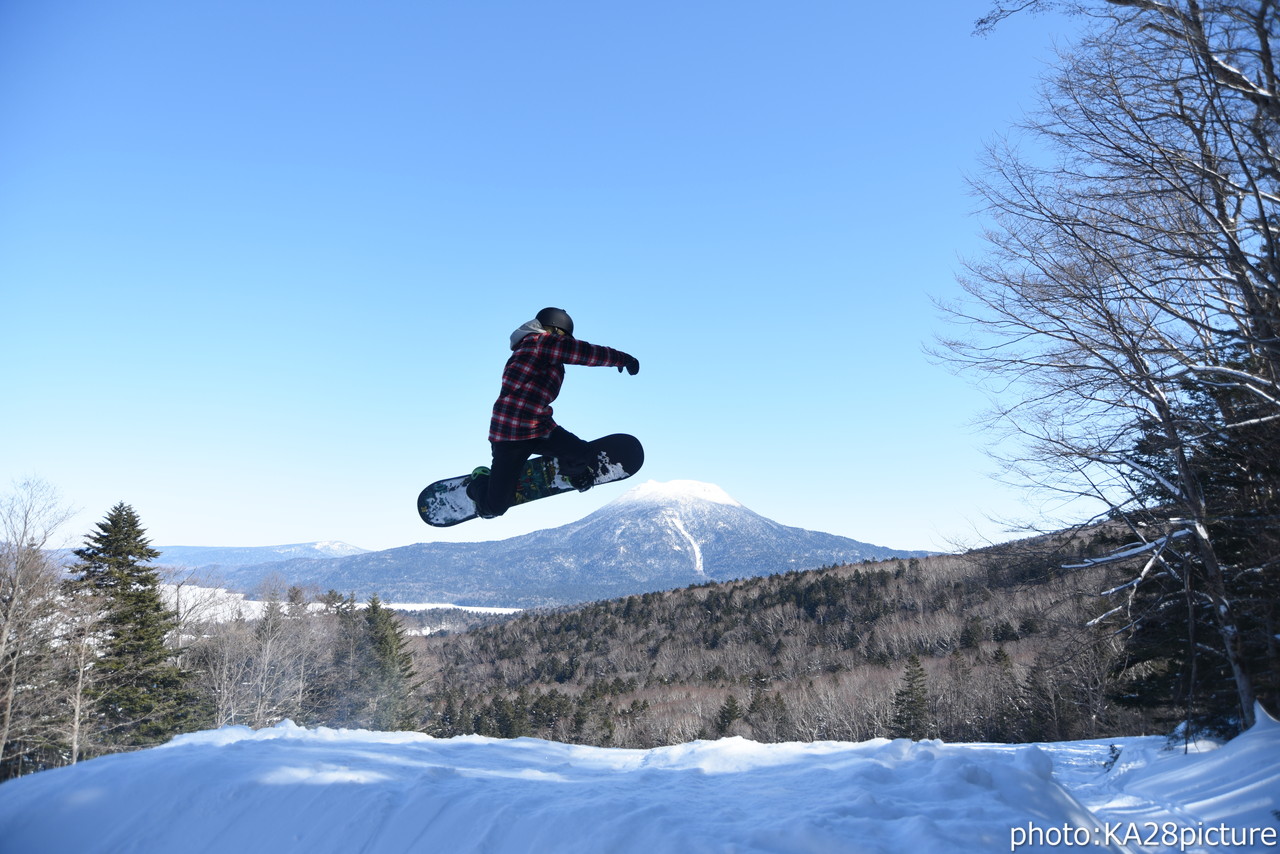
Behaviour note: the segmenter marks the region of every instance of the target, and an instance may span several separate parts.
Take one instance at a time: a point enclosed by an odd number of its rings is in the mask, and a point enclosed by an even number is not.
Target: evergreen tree
[[[1069,739],[1076,730],[1078,712],[1067,693],[1071,686],[1062,684],[1047,661],[1039,661],[1029,669],[1022,687],[1022,703],[1026,711],[1023,720],[1024,733],[1027,741],[1059,741]]]
[[[465,727],[464,718],[460,712],[453,692],[446,689],[444,709],[435,715],[430,726],[427,731],[433,736],[441,738],[448,738],[463,734]]]
[[[412,654],[408,649],[408,639],[403,628],[393,612],[383,606],[376,594],[371,599],[364,613],[373,691],[370,724],[373,728],[384,730],[415,729],[423,715],[423,709],[415,695],[420,685],[416,678]]]
[[[743,712],[739,703],[734,695],[730,694],[718,712],[716,720],[716,729],[718,734],[722,736],[726,734],[734,723],[743,717]]]
[[[136,513],[127,505],[119,502],[86,540],[85,547],[73,552],[80,561],[71,568],[78,576],[72,587],[80,593],[97,597],[103,609],[99,655],[93,666],[97,674],[91,696],[101,743],[116,746],[141,746],[158,743],[171,735],[199,727],[200,719],[182,673],[165,641],[176,625],[177,614],[163,605],[157,573],[145,565],[160,554],[151,547]]]
[[[366,643],[357,604],[354,595],[343,597],[332,590],[322,600],[327,618],[333,621],[334,631],[330,646],[331,656],[324,677],[313,686],[311,704],[316,711],[316,723],[340,727],[361,725],[361,717],[367,701],[366,689],[361,678],[366,669]]]
[[[935,727],[929,708],[926,674],[916,654],[911,654],[904,669],[903,683],[895,695],[893,710],[892,737],[918,740],[931,737]]]
[[[986,702],[987,710],[985,727],[987,740],[1005,743],[1021,742],[1026,713],[1021,707],[1022,689],[1014,670],[1013,662],[1003,647],[998,647],[992,655]]]
[[[398,619],[375,594],[363,611],[357,607],[354,597],[330,599],[337,625],[329,676],[321,686],[316,702],[322,720],[330,725],[372,728],[384,730],[415,729],[425,714],[417,694],[419,687],[406,634]]]

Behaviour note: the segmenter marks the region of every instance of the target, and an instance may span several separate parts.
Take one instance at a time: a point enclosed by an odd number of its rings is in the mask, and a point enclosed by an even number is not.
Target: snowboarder
[[[514,502],[517,479],[525,462],[535,453],[556,458],[566,479],[583,492],[591,486],[594,478],[586,442],[554,422],[551,404],[560,392],[566,364],[615,367],[636,376],[640,361],[627,353],[574,338],[574,322],[563,309],[548,307],[539,312],[535,319],[520,326],[510,337],[511,354],[503,371],[500,394],[493,407],[489,435],[492,451],[492,465],[489,470],[477,469],[467,487],[467,494],[475,503],[481,518],[501,516]]]

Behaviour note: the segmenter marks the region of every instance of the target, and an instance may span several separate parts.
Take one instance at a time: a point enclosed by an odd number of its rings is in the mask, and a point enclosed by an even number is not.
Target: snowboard
[[[425,523],[436,527],[449,527],[478,517],[475,503],[466,495],[466,488],[471,479],[470,474],[438,481],[426,487],[418,497],[418,512]],[[592,466],[594,486],[625,479],[635,474],[643,464],[644,454],[642,446],[636,438],[627,434],[612,434],[588,443],[595,455]],[[552,457],[532,457],[526,463],[517,483],[514,506],[561,493],[580,490],[561,476],[558,461]]]

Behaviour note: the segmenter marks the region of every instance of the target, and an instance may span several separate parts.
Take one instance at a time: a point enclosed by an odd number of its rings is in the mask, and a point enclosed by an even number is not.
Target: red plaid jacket
[[[491,442],[513,441],[545,437],[555,429],[551,404],[559,394],[564,377],[564,364],[592,366],[623,366],[632,358],[620,351],[569,337],[546,333],[530,333],[516,343],[503,371],[501,392],[493,408],[489,437]]]

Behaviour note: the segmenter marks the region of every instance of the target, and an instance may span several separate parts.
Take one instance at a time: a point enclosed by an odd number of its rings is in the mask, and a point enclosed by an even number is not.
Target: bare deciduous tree
[[[59,748],[60,692],[55,686],[60,578],[59,569],[46,551],[51,537],[69,515],[49,485],[31,480],[18,484],[13,493],[0,500],[0,751],[0,779],[40,768],[39,755]]]
[[[1225,488],[1213,468],[1250,459],[1247,453],[1224,454],[1224,447],[1249,445],[1280,451],[1280,134],[1280,92],[1272,47],[1280,26],[1275,3],[1134,0],[1058,3],[1032,1],[1015,7],[1000,5],[979,24],[980,30],[1021,9],[1063,8],[1097,17],[1097,27],[1061,58],[1060,68],[1043,86],[1043,109],[1021,128],[1038,148],[1029,154],[1006,142],[990,148],[984,177],[974,183],[992,221],[987,255],[971,263],[962,281],[968,299],[945,308],[974,334],[944,341],[944,356],[984,372],[998,388],[996,420],[1018,440],[1004,460],[1016,477],[1064,496],[1100,501],[1102,515],[1128,521],[1138,545],[1123,552],[1125,559],[1143,558],[1131,592],[1155,578],[1180,580],[1181,594],[1215,623],[1216,649],[1235,686],[1239,720],[1252,724],[1257,687],[1250,663],[1249,626],[1260,621],[1239,580],[1250,571],[1276,572],[1276,555],[1264,532],[1275,523],[1275,472],[1255,465],[1247,489]],[[1121,607],[1114,613],[1131,618],[1124,629],[1142,629],[1146,615]]]

